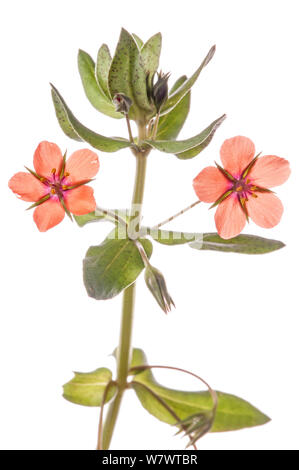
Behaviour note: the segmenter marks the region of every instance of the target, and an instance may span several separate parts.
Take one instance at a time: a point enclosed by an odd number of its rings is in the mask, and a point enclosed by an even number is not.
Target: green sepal
[[[93,147],[104,152],[114,152],[130,146],[131,144],[127,139],[121,138],[111,138],[100,135],[89,129],[79,122],[72,112],[68,107],[60,94],[56,88],[52,84],[52,95],[55,108],[59,109],[63,114],[64,118],[67,119],[68,127],[74,130],[72,131],[82,140],[88,143]],[[72,136],[65,132],[65,120],[64,120],[62,126],[61,120],[58,119],[60,125],[63,131],[70,137]]]
[[[50,194],[48,194],[46,195],[37,201],[35,202],[26,209],[27,210],[33,209],[34,208],[40,205],[45,202],[50,198]]]
[[[176,414],[180,420],[184,420],[196,414],[210,411],[213,407],[212,399],[208,391],[194,392],[175,390],[165,387],[158,383],[154,377],[152,371],[148,369],[143,371],[131,371],[134,374],[132,387],[134,390],[143,407],[151,414],[160,420],[169,424],[174,425],[178,422],[153,396],[141,385],[143,384],[148,387],[163,400]],[[261,425],[270,421],[270,418],[249,403],[243,399],[233,395],[217,391],[218,400],[218,404],[211,432],[222,432],[236,430]],[[147,364],[146,356],[142,350],[134,348],[133,352],[132,367],[134,367]]]
[[[83,278],[86,289],[89,296],[98,300],[103,300],[113,298],[135,281],[144,268],[144,264],[138,249],[133,241],[127,237],[125,230],[120,225],[111,232],[101,245],[93,246],[89,248],[83,261]],[[152,255],[152,243],[146,239],[139,239],[148,257]]]
[[[146,143],[152,147],[162,152],[170,153],[175,154],[178,158],[183,159],[193,158],[194,155],[190,156],[186,151],[194,148],[200,146],[199,152],[196,152],[196,155],[207,146],[210,141],[216,130],[226,117],[226,115],[224,115],[219,118],[213,122],[203,131],[195,136],[191,138],[184,140],[179,141],[167,140],[155,140],[157,141],[149,140],[145,140]]]
[[[88,373],[74,372],[74,377],[63,386],[63,397],[67,400],[73,403],[86,406],[96,406],[98,407],[102,405],[103,398],[105,390],[108,384],[112,379],[112,374],[110,370],[106,368],[99,368],[94,371]],[[117,388],[114,384],[111,384],[108,391],[105,402],[106,403],[112,399],[116,392]]]

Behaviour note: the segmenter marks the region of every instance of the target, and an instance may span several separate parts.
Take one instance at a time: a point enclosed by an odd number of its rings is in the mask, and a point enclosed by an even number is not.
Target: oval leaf
[[[119,150],[131,146],[130,142],[126,139],[120,138],[112,138],[106,137],[96,133],[89,129],[79,122],[68,107],[56,88],[52,84],[52,95],[55,108],[58,102],[59,109],[63,110],[63,115],[67,120],[68,126],[84,141],[89,143],[93,147],[99,150],[106,152],[114,152]],[[62,129],[65,133],[65,125],[62,125],[60,120],[58,119]]]
[[[105,94],[107,98],[111,101],[111,99],[108,84],[108,77],[112,59],[110,53],[108,46],[104,43],[99,50],[97,55],[96,72],[96,78],[99,85]],[[121,113],[115,113],[122,117]]]
[[[84,89],[86,95],[91,104],[99,111],[111,117],[116,118],[123,118],[122,114],[115,111],[115,108],[111,100],[107,97],[102,89],[96,79],[95,72],[95,64],[91,56],[82,50],[79,50],[78,57],[78,66],[80,75]]]
[[[110,94],[112,98],[118,93],[123,93],[131,99],[134,104],[130,107],[129,117],[136,120],[143,118],[144,113],[148,114],[152,114],[153,109],[148,100],[146,86],[146,74],[138,47],[132,36],[124,29],[122,29],[114,57],[113,56],[108,79]]]
[[[176,139],[184,124],[187,118],[190,108],[191,92],[189,91],[173,110],[161,117],[160,116],[158,127],[157,135],[156,140],[172,140]],[[171,91],[177,89],[183,83],[188,79],[185,75],[177,80],[173,87]]]
[[[76,132],[70,122],[67,114],[64,107],[63,107],[62,103],[53,86],[51,84],[52,88],[51,93],[54,106],[57,119],[63,132],[70,138],[77,141],[84,141],[80,137]]]
[[[131,239],[124,237],[112,238],[116,233],[114,230],[106,240],[99,246],[93,246],[88,249],[83,264],[83,274],[84,282],[88,295],[98,300],[103,300],[112,298],[135,281],[144,268],[144,264],[141,257],[138,249]],[[148,257],[152,255],[152,245],[150,241],[146,239],[140,239]]]
[[[157,382],[149,369],[135,374],[133,388],[143,407],[151,414],[162,421],[172,425],[176,423],[176,419],[159,403],[155,397],[142,386],[143,383],[166,402],[181,420],[185,419],[195,414],[211,410],[213,405],[209,392],[191,392],[175,390],[164,387]],[[248,402],[236,396],[229,394],[217,391],[218,401],[218,405],[214,422],[212,427],[211,432],[220,432],[236,430],[261,425],[271,421],[268,417]],[[146,358],[142,350],[134,349],[133,356],[132,366],[136,366],[146,364]]]
[[[196,81],[200,74],[203,68],[209,63],[213,56],[217,47],[213,46],[210,50],[205,58],[199,67],[192,76],[179,87],[176,91],[171,94],[162,109],[161,115],[165,114],[171,111],[186,94],[191,88]]]
[[[154,148],[160,151],[168,153],[176,154],[177,157],[180,158],[180,153],[191,149],[200,145],[206,147],[211,140],[211,136],[213,136],[216,130],[226,117],[226,115],[224,115],[219,118],[213,122],[203,131],[195,136],[191,138],[184,140],[179,141],[167,140],[161,140],[157,141],[147,140],[145,142]],[[191,156],[186,158],[192,158]]]
[[[107,221],[111,222],[116,223],[117,219],[117,217],[120,217],[125,220],[125,221],[129,219],[130,210],[122,210],[118,209],[114,210],[109,210],[109,213],[104,212],[99,209],[95,210],[97,211],[90,212],[90,213],[78,216],[74,215],[73,216],[79,227],[82,227],[89,223],[103,221]],[[111,216],[114,213],[116,217]]]
[[[105,389],[112,378],[112,374],[110,370],[106,368],[99,368],[92,372],[86,373],[74,372],[74,378],[63,386],[63,397],[67,400],[73,403],[88,406],[101,406]],[[116,386],[112,384],[108,391],[105,403],[109,401],[114,395],[116,391]]]

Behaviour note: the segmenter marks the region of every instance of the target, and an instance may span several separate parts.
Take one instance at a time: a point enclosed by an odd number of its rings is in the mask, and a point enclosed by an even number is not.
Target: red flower
[[[224,169],[216,164],[217,168],[210,166],[202,170],[193,181],[194,190],[201,201],[214,203],[212,207],[218,205],[215,215],[216,228],[220,236],[224,239],[228,239],[238,235],[243,229],[249,217],[258,225],[264,228],[271,228],[278,224],[284,211],[281,201],[268,189],[283,184],[288,178],[290,174],[289,161],[273,155],[267,155],[260,158],[255,157],[255,147],[252,141],[246,137],[238,136],[225,141],[220,150],[221,159]]]
[[[35,222],[39,230],[43,232],[55,226],[63,220],[66,212],[69,214],[82,215],[94,211],[96,207],[96,203],[93,194],[93,188],[84,185],[89,182],[97,174],[99,167],[98,156],[93,152],[87,149],[78,150],[71,155],[68,160],[63,156],[59,147],[54,143],[43,141],[38,146],[34,154],[34,164],[35,172],[28,169],[29,173],[23,172],[16,173],[9,181],[9,187],[15,193],[24,201],[35,202],[31,207],[36,207],[33,216]]]

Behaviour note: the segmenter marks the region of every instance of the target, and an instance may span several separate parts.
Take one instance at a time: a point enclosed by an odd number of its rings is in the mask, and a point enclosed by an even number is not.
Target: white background
[[[44,139],[55,142],[70,152],[83,146],[63,135],[56,120],[50,96],[49,80],[56,85],[74,112],[84,124],[105,135],[126,135],[124,122],[108,118],[94,110],[85,97],[76,65],[77,49],[82,48],[94,56],[103,41],[114,50],[122,26],[146,39],[158,31],[163,32],[163,48],[160,65],[165,72],[172,71],[171,81],[184,73],[190,76],[213,44],[218,44],[215,57],[199,78],[192,93],[192,109],[181,137],[193,136],[226,111],[228,117],[205,152],[190,161],[179,161],[174,156],[153,152],[149,159],[143,221],[154,224],[195,201],[191,181],[202,168],[219,159],[219,148],[225,138],[240,134],[252,138],[258,151],[288,158],[293,166],[291,179],[276,191],[284,203],[285,211],[280,225],[269,231],[250,223],[245,232],[283,240],[288,247],[269,255],[253,256],[194,251],[187,247],[166,247],[155,245],[152,261],[165,275],[177,308],[167,316],[160,311],[144,285],[143,276],[139,278],[133,344],[143,348],[151,362],[188,368],[201,375],[215,388],[245,398],[272,418],[272,422],[262,427],[224,434],[210,434],[200,442],[201,449],[298,449],[298,202],[298,2],[294,1],[143,1],[11,1],[1,6],[1,197],[1,275],[1,449],[94,449],[96,444],[98,409],[73,405],[61,398],[61,385],[72,378],[72,370],[89,371],[101,366],[115,367],[110,354],[118,343],[121,297],[100,303],[87,297],[81,278],[81,262],[88,245],[100,243],[112,226],[104,224],[94,224],[81,229],[67,220],[47,233],[38,233],[24,202],[18,200],[7,188],[7,180],[24,166],[32,166],[33,149]],[[113,449],[176,449],[184,447],[185,442],[174,436],[174,430],[146,413],[131,391],[125,398],[112,445]],[[99,206],[112,208],[129,206],[134,174],[134,159],[127,150],[113,154],[99,153],[101,169],[94,185]],[[203,204],[171,225],[175,229],[215,231],[213,213]],[[183,377],[161,373],[156,376],[167,385],[197,389],[198,384]]]

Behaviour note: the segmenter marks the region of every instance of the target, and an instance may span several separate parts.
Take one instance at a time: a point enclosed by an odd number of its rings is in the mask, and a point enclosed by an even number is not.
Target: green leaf
[[[132,34],[132,35],[137,44],[137,45],[139,49],[140,51],[141,49],[142,48],[144,43],[141,38],[137,35],[133,33]]]
[[[97,209],[97,211],[94,211],[87,214],[78,216],[74,215],[73,216],[79,227],[82,227],[89,223],[103,221],[107,221],[115,223],[117,221],[111,215],[103,212],[100,211],[102,210]],[[130,210],[122,210],[116,209],[108,212],[113,212],[118,216],[125,220],[128,220]]]
[[[150,77],[154,75],[158,68],[159,64],[161,50],[162,42],[162,38],[161,33],[157,33],[148,40],[143,46],[141,50],[141,54],[144,66],[146,73],[149,73]]]
[[[264,254],[272,252],[282,248],[285,246],[281,241],[275,240],[252,235],[242,234],[236,237],[227,240],[223,239],[216,233],[201,233],[174,231],[152,229],[148,227],[142,227],[141,232],[143,236],[148,235],[157,242],[168,246],[180,245],[189,243],[191,247],[200,250],[204,250],[228,252],[232,252],[246,254]]]
[[[171,94],[162,109],[161,115],[165,114],[171,111],[177,104],[186,94],[191,88],[196,81],[200,74],[203,68],[209,63],[213,56],[216,49],[214,45],[210,50],[205,58],[199,67],[192,76],[179,87],[176,91]]]
[[[185,419],[195,414],[211,410],[213,405],[209,392],[204,391],[200,392],[194,392],[182,391],[170,389],[159,384],[155,379],[151,370],[146,370],[142,372],[135,373],[132,386],[143,407],[151,414],[162,421],[172,425],[176,423],[175,418],[159,403],[155,397],[142,386],[143,383],[166,402],[181,420]],[[234,395],[229,394],[217,391],[218,401],[218,405],[215,418],[211,432],[221,432],[234,430],[261,425],[270,421],[269,417],[264,414],[248,402]],[[141,349],[134,349],[133,354],[132,366],[148,364],[144,353]]]
[[[108,46],[104,43],[100,48],[98,52],[97,59],[96,68],[95,72],[97,81],[100,87],[103,91],[108,99],[111,101],[111,99],[108,84],[108,77],[112,59],[110,53]],[[116,113],[122,116],[121,113]]]
[[[57,119],[63,132],[70,138],[74,140],[82,142],[84,140],[80,138],[80,137],[76,132],[70,122],[68,116],[62,103],[53,86],[51,84],[52,88],[51,93]]]
[[[118,93],[122,93],[129,97],[133,103],[130,109],[129,117],[136,120],[143,119],[144,115],[152,115],[153,109],[148,100],[146,86],[146,72],[143,66],[143,62],[137,44],[131,35],[124,29],[122,29],[116,51],[111,64],[108,80],[110,93],[112,98]]]
[[[173,109],[173,110],[163,116],[161,116],[159,120],[157,136],[157,140],[171,140],[176,139],[184,124],[188,115],[190,108],[191,92],[189,91],[184,97]],[[177,80],[172,89],[171,92],[179,87],[183,83],[187,80],[187,76],[182,76]]]
[[[112,374],[110,370],[106,368],[99,368],[92,372],[86,373],[74,372],[74,376],[73,379],[66,383],[63,387],[63,397],[67,400],[73,403],[88,406],[101,406],[105,389],[112,378]],[[116,385],[110,385],[105,402],[106,404],[113,397],[116,391]]]
[[[91,56],[82,50],[79,50],[78,57],[78,67],[85,93],[91,104],[99,111],[111,117],[116,118],[121,118],[124,116],[122,114],[115,111],[115,108],[110,98],[107,97],[102,89],[96,79],[95,70],[95,64]]]
[[[203,241],[195,241],[189,244],[191,247],[197,249],[227,252],[231,252],[247,254],[263,254],[275,251],[285,246],[282,242],[275,240],[252,235],[242,234],[236,237],[227,240],[223,239],[216,233],[205,233],[203,236]]]
[[[106,152],[114,152],[119,150],[131,146],[130,142],[126,139],[120,138],[108,138],[96,133],[89,129],[79,122],[68,107],[56,88],[52,84],[52,95],[55,109],[57,105],[63,112],[68,124],[79,137],[82,140],[88,143],[93,147],[99,150]],[[65,125],[62,125],[61,121],[58,119],[62,129],[65,133]]]
[[[117,236],[115,230],[98,246],[93,246],[88,249],[83,264],[83,274],[84,282],[88,295],[98,300],[110,299],[117,295],[124,289],[135,281],[144,268],[144,264],[141,257],[138,249],[132,240],[126,238],[123,232],[123,238],[111,238]],[[146,239],[139,239],[144,248],[148,257],[152,255],[152,245],[150,241]]]
[[[184,152],[200,145],[205,147],[209,143],[211,139],[211,135],[213,136],[216,130],[226,117],[226,115],[224,115],[219,118],[213,122],[203,131],[195,136],[191,138],[184,140],[179,141],[169,140],[158,140],[154,141],[150,140],[144,140],[147,144],[156,149],[163,152],[175,154],[179,158],[186,158],[180,156],[181,152]],[[191,158],[193,157],[186,157]]]

